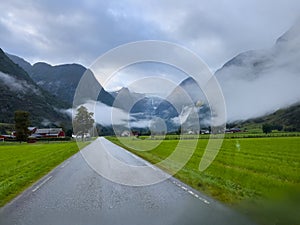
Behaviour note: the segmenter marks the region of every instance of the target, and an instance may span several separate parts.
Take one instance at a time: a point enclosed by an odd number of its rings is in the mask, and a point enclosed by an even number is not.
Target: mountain
[[[300,57],[300,26],[298,23],[278,39],[271,48],[244,52],[236,56],[223,65],[214,75],[219,82],[222,89],[227,110],[228,121],[245,121],[252,118],[261,118],[266,115],[272,115],[282,109],[300,103],[299,75],[300,67],[299,61]],[[168,130],[179,125],[179,121],[183,121],[196,112],[203,126],[208,126],[211,118],[211,112],[204,93],[193,78],[188,78],[182,81],[165,100],[160,98],[132,92],[127,88],[123,88],[117,92],[107,93],[97,81],[93,73],[82,66],[77,64],[71,64],[54,66],[44,63],[38,63],[31,65],[24,60],[15,56],[9,55],[12,60],[19,65],[15,70],[23,68],[29,75],[24,74],[22,79],[32,83],[32,78],[42,88],[54,95],[57,99],[72,103],[76,88],[84,73],[88,75],[81,90],[77,93],[80,99],[76,104],[82,104],[96,94],[97,90],[102,89],[97,99],[109,106],[114,106],[130,114],[133,124],[138,127],[158,117],[166,122]],[[280,113],[280,118],[266,117],[265,121],[277,121],[283,123],[288,127],[297,122],[298,110],[294,109],[284,113]],[[5,74],[14,74],[12,70]],[[86,92],[86,96],[80,92]]]
[[[157,123],[157,118],[162,119],[166,125],[166,131],[173,131],[178,129],[178,125],[173,123],[172,123],[171,119],[178,116],[176,109],[167,101],[158,97],[139,93],[132,92],[127,88],[121,88],[118,92],[110,92],[115,98],[114,106],[124,110],[124,111],[130,115],[131,119],[129,122],[129,124],[132,129],[149,128],[149,126],[154,129],[154,124]]]
[[[300,80],[300,66],[299,62],[300,56],[300,23],[297,23],[281,36],[277,40],[270,49],[252,50],[239,54],[224,64],[223,67],[216,71],[215,75],[222,89],[227,110],[227,114],[229,122],[256,118],[271,114],[282,108],[286,108],[300,102],[300,90],[299,86]],[[178,106],[187,105],[189,101],[195,103],[200,101],[207,110],[208,106],[205,96],[195,80],[190,77],[181,82],[167,98],[171,102],[175,102]],[[206,110],[206,116],[202,114],[207,119],[211,111]]]
[[[300,66],[299,62],[300,56],[300,23],[298,23],[281,36],[271,48],[267,49],[247,51],[238,55],[224,64],[225,65],[214,74],[221,85],[225,99],[229,121],[240,120],[244,120],[261,116],[272,113],[278,110],[300,102],[300,90],[299,86],[300,80]]]
[[[13,61],[8,58],[1,48],[0,49],[0,70],[1,72],[6,74],[10,74],[11,77],[17,79],[21,79],[26,81],[30,83],[32,83],[32,80],[26,72],[20,67],[16,65]]]
[[[171,92],[167,98],[168,101],[171,102],[175,103],[175,107],[181,109],[183,106],[193,104],[191,103],[203,102],[206,100],[205,96],[197,83],[192,77],[189,77],[184,80]]]
[[[76,64],[71,64],[55,66],[52,66],[46,63],[39,62],[33,65],[27,72],[31,77],[39,86],[48,91],[62,100],[67,102],[72,103],[75,91],[79,81],[82,76],[86,70],[83,66]]]
[[[298,72],[300,69],[299,61],[300,53],[300,22],[299,22],[292,27],[275,41],[276,42],[271,49],[253,50],[249,51],[238,54],[238,55],[224,64],[222,68],[217,71],[215,75],[222,80],[229,77],[239,79],[253,80],[259,77],[267,75],[272,68],[277,68],[285,70],[288,72]]]
[[[174,131],[178,129],[178,124],[173,123],[172,120],[173,118],[178,117],[178,113],[171,103],[165,100],[158,97],[150,96],[146,96],[135,103],[133,107],[131,108],[130,112],[131,118],[135,118],[130,125],[134,127],[142,127],[146,125],[154,128],[154,125],[165,123],[165,127],[158,126],[161,128],[164,128],[166,132]]]
[[[63,100],[70,104],[72,103],[77,86],[80,80],[85,82],[81,87],[83,89],[78,91],[75,105],[83,104],[87,102],[95,95],[97,90],[101,90],[98,100],[99,100],[109,106],[113,106],[119,108],[130,114],[132,120],[130,126],[139,128],[151,124],[159,118],[165,122],[167,131],[173,131],[178,130],[179,120],[183,118],[185,122],[194,109],[195,105],[200,98],[198,95],[194,95],[195,93],[199,93],[199,87],[194,85],[193,81],[188,80],[182,83],[178,88],[179,90],[175,89],[173,95],[171,94],[168,99],[160,99],[160,98],[143,94],[131,92],[128,88],[123,88],[116,92],[108,93],[105,91],[97,81],[93,73],[82,66],[77,64],[70,64],[66,65],[52,66],[46,63],[37,63],[32,65],[21,58],[13,55],[7,54],[14,62],[28,72],[27,78],[34,81],[42,88],[48,91],[58,99]],[[193,96],[193,103],[186,101],[186,96],[182,97],[182,90],[186,91],[191,96]],[[208,111],[205,108],[205,115],[202,110],[200,118],[204,119],[204,114],[206,117]],[[82,76],[85,72],[86,75],[83,81],[81,80]],[[175,103],[175,107],[171,105]]]
[[[109,93],[115,98],[114,106],[122,109],[126,111],[126,112],[130,112],[131,108],[135,106],[136,108],[135,103],[137,102],[145,97],[145,94],[143,94],[132,92],[127,88],[124,87],[119,90],[119,91]],[[143,106],[143,108],[146,108],[146,106]]]
[[[63,123],[66,125],[70,122],[70,118],[65,114],[60,111],[71,106],[63,102],[62,102],[52,95],[38,86],[22,68],[9,59],[5,53],[0,48],[0,102],[1,106],[0,113],[0,122],[13,123],[14,121],[14,111],[19,110],[24,110],[30,112],[31,118],[31,124],[36,126],[47,123],[59,124]]]
[[[83,75],[87,70],[86,68],[81,65],[77,64],[68,64],[53,66],[46,63],[40,62],[36,63],[32,65],[21,58],[13,55],[7,54],[10,58],[12,60],[26,71],[29,75],[38,85],[52,94],[61,100],[71,104],[73,103],[74,95],[79,82]],[[114,103],[114,98],[100,86],[101,91],[98,98],[102,102],[110,106]]]
[[[167,98],[168,101],[172,103],[179,113],[179,118],[184,118],[187,116],[187,112],[191,113],[196,110],[198,115],[199,121],[201,127],[208,127],[211,119],[211,111],[209,105],[205,96],[202,90],[197,83],[192,77],[188,77],[179,84],[171,93]]]
[[[12,61],[16,64],[20,66],[25,71],[29,74],[30,70],[31,72],[32,65],[28,62],[22,58],[8,53],[5,53],[11,60]]]
[[[278,110],[275,112],[266,116],[256,118],[245,121],[241,123],[241,126],[250,126],[254,124],[257,126],[257,125],[261,126],[263,124],[267,123],[276,126],[281,126],[283,130],[288,131],[300,131],[300,104],[295,105],[291,106],[290,107]]]

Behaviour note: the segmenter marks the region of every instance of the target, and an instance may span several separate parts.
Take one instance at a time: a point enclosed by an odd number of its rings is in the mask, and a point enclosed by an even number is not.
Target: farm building
[[[63,138],[65,137],[65,133],[62,128],[42,128],[32,127],[28,127],[28,131],[30,139],[31,138],[52,138],[50,137],[57,138]],[[12,134],[14,136],[16,136],[15,130]]]
[[[33,137],[40,138],[38,137],[47,138],[54,137],[56,138],[60,137],[64,138],[65,137],[65,133],[62,128],[40,128],[42,129],[37,128],[31,135]]]

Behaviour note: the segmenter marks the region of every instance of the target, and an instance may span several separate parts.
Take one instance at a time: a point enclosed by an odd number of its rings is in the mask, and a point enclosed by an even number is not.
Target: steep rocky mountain
[[[175,88],[168,97],[168,99],[172,102],[174,101],[184,105],[184,104],[188,102],[186,101],[195,103],[199,101],[204,102],[206,98],[201,89],[197,83],[192,77],[188,77],[179,84],[178,87]],[[188,95],[190,99],[187,99]]]
[[[50,92],[54,95],[63,100],[69,103],[73,101],[74,94],[79,81],[82,76],[86,70],[83,66],[76,64],[61,65],[57,66],[52,66],[46,63],[39,62],[39,63],[34,64],[28,72],[32,79],[41,87]]]
[[[300,56],[300,24],[294,26],[277,40],[273,47],[269,49],[248,51],[240,54],[230,60],[221,68],[215,74],[222,88],[227,109],[228,121],[246,120],[252,118],[260,118],[264,115],[277,113],[279,109],[285,108],[292,105],[297,105],[300,101],[300,91],[299,87],[300,79],[300,66],[299,62]],[[131,92],[128,88],[123,88],[117,92],[108,93],[99,84],[91,71],[87,71],[88,75],[85,88],[91,91],[91,96],[95,95],[94,91],[101,89],[98,100],[109,106],[113,105],[131,114],[136,119],[133,121],[137,127],[153,118],[158,117],[166,121],[168,128],[175,129],[178,124],[179,119],[183,120],[191,113],[196,111],[203,126],[208,126],[211,118],[211,114],[208,103],[203,92],[194,79],[188,78],[180,83],[166,99],[161,99],[143,94]],[[53,94],[58,99],[63,100],[71,104],[73,101],[74,94],[79,81],[87,70],[82,66],[77,64],[73,64],[54,66],[44,63],[37,63],[32,66],[24,60],[16,56],[8,55],[12,60],[20,66],[11,68],[9,71],[3,69],[5,74],[22,74],[18,72],[22,68],[27,71],[30,77],[22,70],[24,74],[22,79],[31,84],[33,79],[39,86]],[[276,117],[276,120],[291,127],[291,121],[295,122],[298,115],[297,106],[296,109],[286,111],[279,113],[280,117]],[[13,62],[6,62],[5,65],[9,65]],[[266,121],[270,121],[275,119],[266,119]],[[80,102],[77,104],[82,104],[85,102]]]
[[[178,129],[178,125],[173,123],[172,123],[171,119],[179,115],[176,110],[168,101],[157,97],[139,93],[132,92],[127,88],[123,88],[115,92],[111,92],[115,99],[114,106],[122,109],[129,114],[133,120],[128,123],[132,129],[149,128],[155,119],[160,118],[166,123],[166,127],[167,131],[173,131]]]
[[[32,65],[21,58],[13,55],[7,54],[10,58],[12,60],[26,71],[29,75],[38,85],[52,94],[61,100],[71,104],[73,103],[74,95],[79,82],[83,75],[87,69],[81,65],[77,64],[68,64],[53,66],[46,63],[40,62]],[[114,100],[112,96],[101,87],[101,91],[98,99],[102,102],[108,105],[112,105]]]
[[[167,99],[163,99],[159,97],[153,96],[145,96],[145,97],[137,101],[130,110],[130,114],[132,118],[135,118],[131,124],[134,128],[135,125],[137,127],[150,126],[158,122],[160,125],[163,121],[165,128],[167,132],[172,132],[177,131],[180,126],[184,124],[185,133],[189,131],[199,132],[199,124],[201,128],[209,126],[211,116],[209,107],[205,104],[199,105],[196,103],[189,104],[184,104],[177,102],[171,102]]]
[[[192,109],[197,111],[200,125],[201,127],[205,127],[209,126],[210,121],[211,117],[211,111],[209,107],[209,105],[205,96],[202,90],[199,86],[197,82],[191,77],[188,77],[179,84],[171,93],[167,98],[168,101],[173,103],[173,104],[179,112],[179,116],[184,117],[186,113]]]
[[[131,108],[133,107],[136,102],[145,97],[145,94],[143,94],[132,92],[127,88],[124,87],[119,90],[119,91],[109,93],[115,98],[114,106],[125,110],[126,112],[130,112]],[[144,108],[146,107],[145,105]]]
[[[113,106],[119,108],[131,114],[136,121],[132,124],[139,127],[143,124],[147,124],[146,122],[158,117],[165,121],[168,131],[173,131],[178,129],[180,117],[188,117],[187,112],[191,111],[186,108],[192,109],[195,105],[190,103],[191,101],[187,101],[186,96],[182,96],[182,91],[183,91],[192,98],[193,103],[199,102],[203,97],[201,90],[192,78],[182,82],[170,95],[167,99],[163,100],[152,96],[147,96],[144,94],[131,92],[128,88],[123,88],[116,92],[107,93],[96,81],[91,71],[87,71],[86,86],[90,90],[102,89],[98,99],[99,100],[110,106]],[[32,66],[22,58],[8,54],[11,59],[23,68],[27,70],[33,80],[36,81],[39,86],[49,91],[59,99],[67,101],[69,103],[73,103],[73,97],[78,83],[82,76],[82,74],[86,72],[87,69],[77,64],[54,66],[44,63],[37,63]],[[199,116],[202,122],[207,121],[210,116],[210,111],[206,106],[199,109]],[[85,102],[82,101],[75,104],[82,104]],[[90,93],[92,97],[95,93]]]
[[[216,72],[215,75],[221,86],[225,100],[227,111],[228,121],[247,120],[251,118],[262,118],[266,115],[272,115],[280,109],[300,103],[300,90],[299,86],[300,80],[300,24],[298,23],[280,37],[278,39],[271,49],[253,50],[242,53],[225,63],[223,67]],[[199,101],[203,103],[206,109],[204,113],[200,114],[203,118],[209,118],[210,112],[205,97],[201,89],[193,78],[189,77],[181,82],[168,97],[169,102],[176,102],[179,106],[191,101],[195,103]],[[288,114],[283,113],[284,121],[289,117],[294,118],[298,110],[289,110]],[[284,124],[282,119],[277,118],[278,121]],[[185,92],[190,98],[189,100],[184,94]],[[287,123],[287,126],[291,126],[291,123]]]
[[[157,119],[164,123],[167,132],[172,132],[177,131],[180,125],[180,121],[187,121],[188,117],[191,123],[191,116],[195,110],[197,111],[200,123],[202,127],[207,126],[210,116],[210,109],[205,105],[196,105],[200,102],[199,100],[198,89],[191,89],[191,86],[189,85],[190,79],[189,79],[178,87],[165,99],[158,97],[154,95],[131,92],[128,88],[123,88],[116,92],[111,93],[115,98],[114,106],[122,109],[130,114],[131,118],[135,118],[128,124],[134,128],[148,127],[157,122]],[[182,91],[186,91],[186,95],[190,95],[196,101],[187,101],[187,96],[182,96]],[[194,86],[194,83],[190,84]],[[192,95],[193,93],[197,95]]]
[[[0,122],[13,123],[14,121],[14,111],[19,110],[24,110],[30,112],[31,117],[30,117],[32,125],[40,125],[43,123],[52,123],[58,125],[62,123],[66,126],[70,122],[70,118],[66,114],[61,112],[63,110],[71,106],[63,102],[62,102],[52,95],[35,84],[35,83],[23,69],[8,58],[4,52],[0,48],[0,106],[1,104],[0,113]]]
[[[287,107],[300,102],[300,90],[299,86],[300,80],[300,66],[299,62],[300,56],[300,23],[297,23],[289,30],[281,36],[271,48],[267,49],[247,51],[238,55],[226,63],[215,74],[221,85],[225,99],[228,113],[228,118],[230,121],[239,120],[244,120],[257,117],[274,112],[279,109]]]
[[[31,72],[32,66],[29,62],[28,62],[22,58],[8,53],[5,53],[13,62],[21,67],[25,71],[29,74],[30,70]]]
[[[178,114],[175,108],[167,101],[163,99],[156,97],[152,96],[148,96],[141,99],[136,102],[131,109],[130,112],[131,117],[136,119],[130,124],[133,127],[141,127],[145,126],[154,128],[154,124],[158,124],[157,118],[161,118],[160,125],[163,120],[165,124],[165,128],[167,132],[173,131],[179,129],[177,124],[172,123],[172,118],[177,117]],[[164,127],[159,127],[162,128]]]

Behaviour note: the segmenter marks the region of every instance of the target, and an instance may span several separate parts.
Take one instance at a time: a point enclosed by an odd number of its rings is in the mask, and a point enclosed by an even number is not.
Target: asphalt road
[[[10,203],[0,209],[0,225],[7,225],[92,225],[97,224],[112,225],[160,225],[193,225],[217,224],[240,225],[253,224],[241,215],[216,201],[202,194],[173,178],[148,186],[131,186],[115,183],[99,175],[86,161],[83,157],[98,157],[99,152],[103,152],[103,145],[107,148],[109,152],[120,160],[138,166],[148,164],[142,160],[123,149],[114,145],[103,138],[99,138],[86,148],[66,161]],[[113,164],[104,160],[102,166],[112,173],[117,173],[126,176],[127,181],[133,180],[137,178],[136,174],[127,174],[120,168],[112,168]],[[162,172],[154,167],[150,167],[153,173]],[[151,173],[149,169],[147,176]]]

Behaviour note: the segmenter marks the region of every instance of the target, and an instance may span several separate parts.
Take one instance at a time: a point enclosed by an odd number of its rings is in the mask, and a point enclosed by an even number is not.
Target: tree
[[[265,134],[273,132],[272,131],[272,126],[273,125],[269,124],[266,123],[262,125],[262,129]]]
[[[84,134],[89,133],[89,131],[93,126],[95,121],[94,121],[93,117],[93,113],[89,112],[88,111],[86,107],[82,106],[77,109],[77,113],[73,121],[73,125],[74,133],[77,135],[81,135],[83,141],[84,135]]]
[[[181,124],[176,131],[177,136],[178,135],[181,135],[181,127],[182,129]]]
[[[282,125],[278,124],[274,124],[273,127],[274,130],[282,131],[283,127]]]
[[[21,142],[23,141],[27,141],[28,135],[28,127],[30,123],[29,120],[29,112],[23,111],[15,111],[14,118],[15,122],[16,138],[17,140]]]

